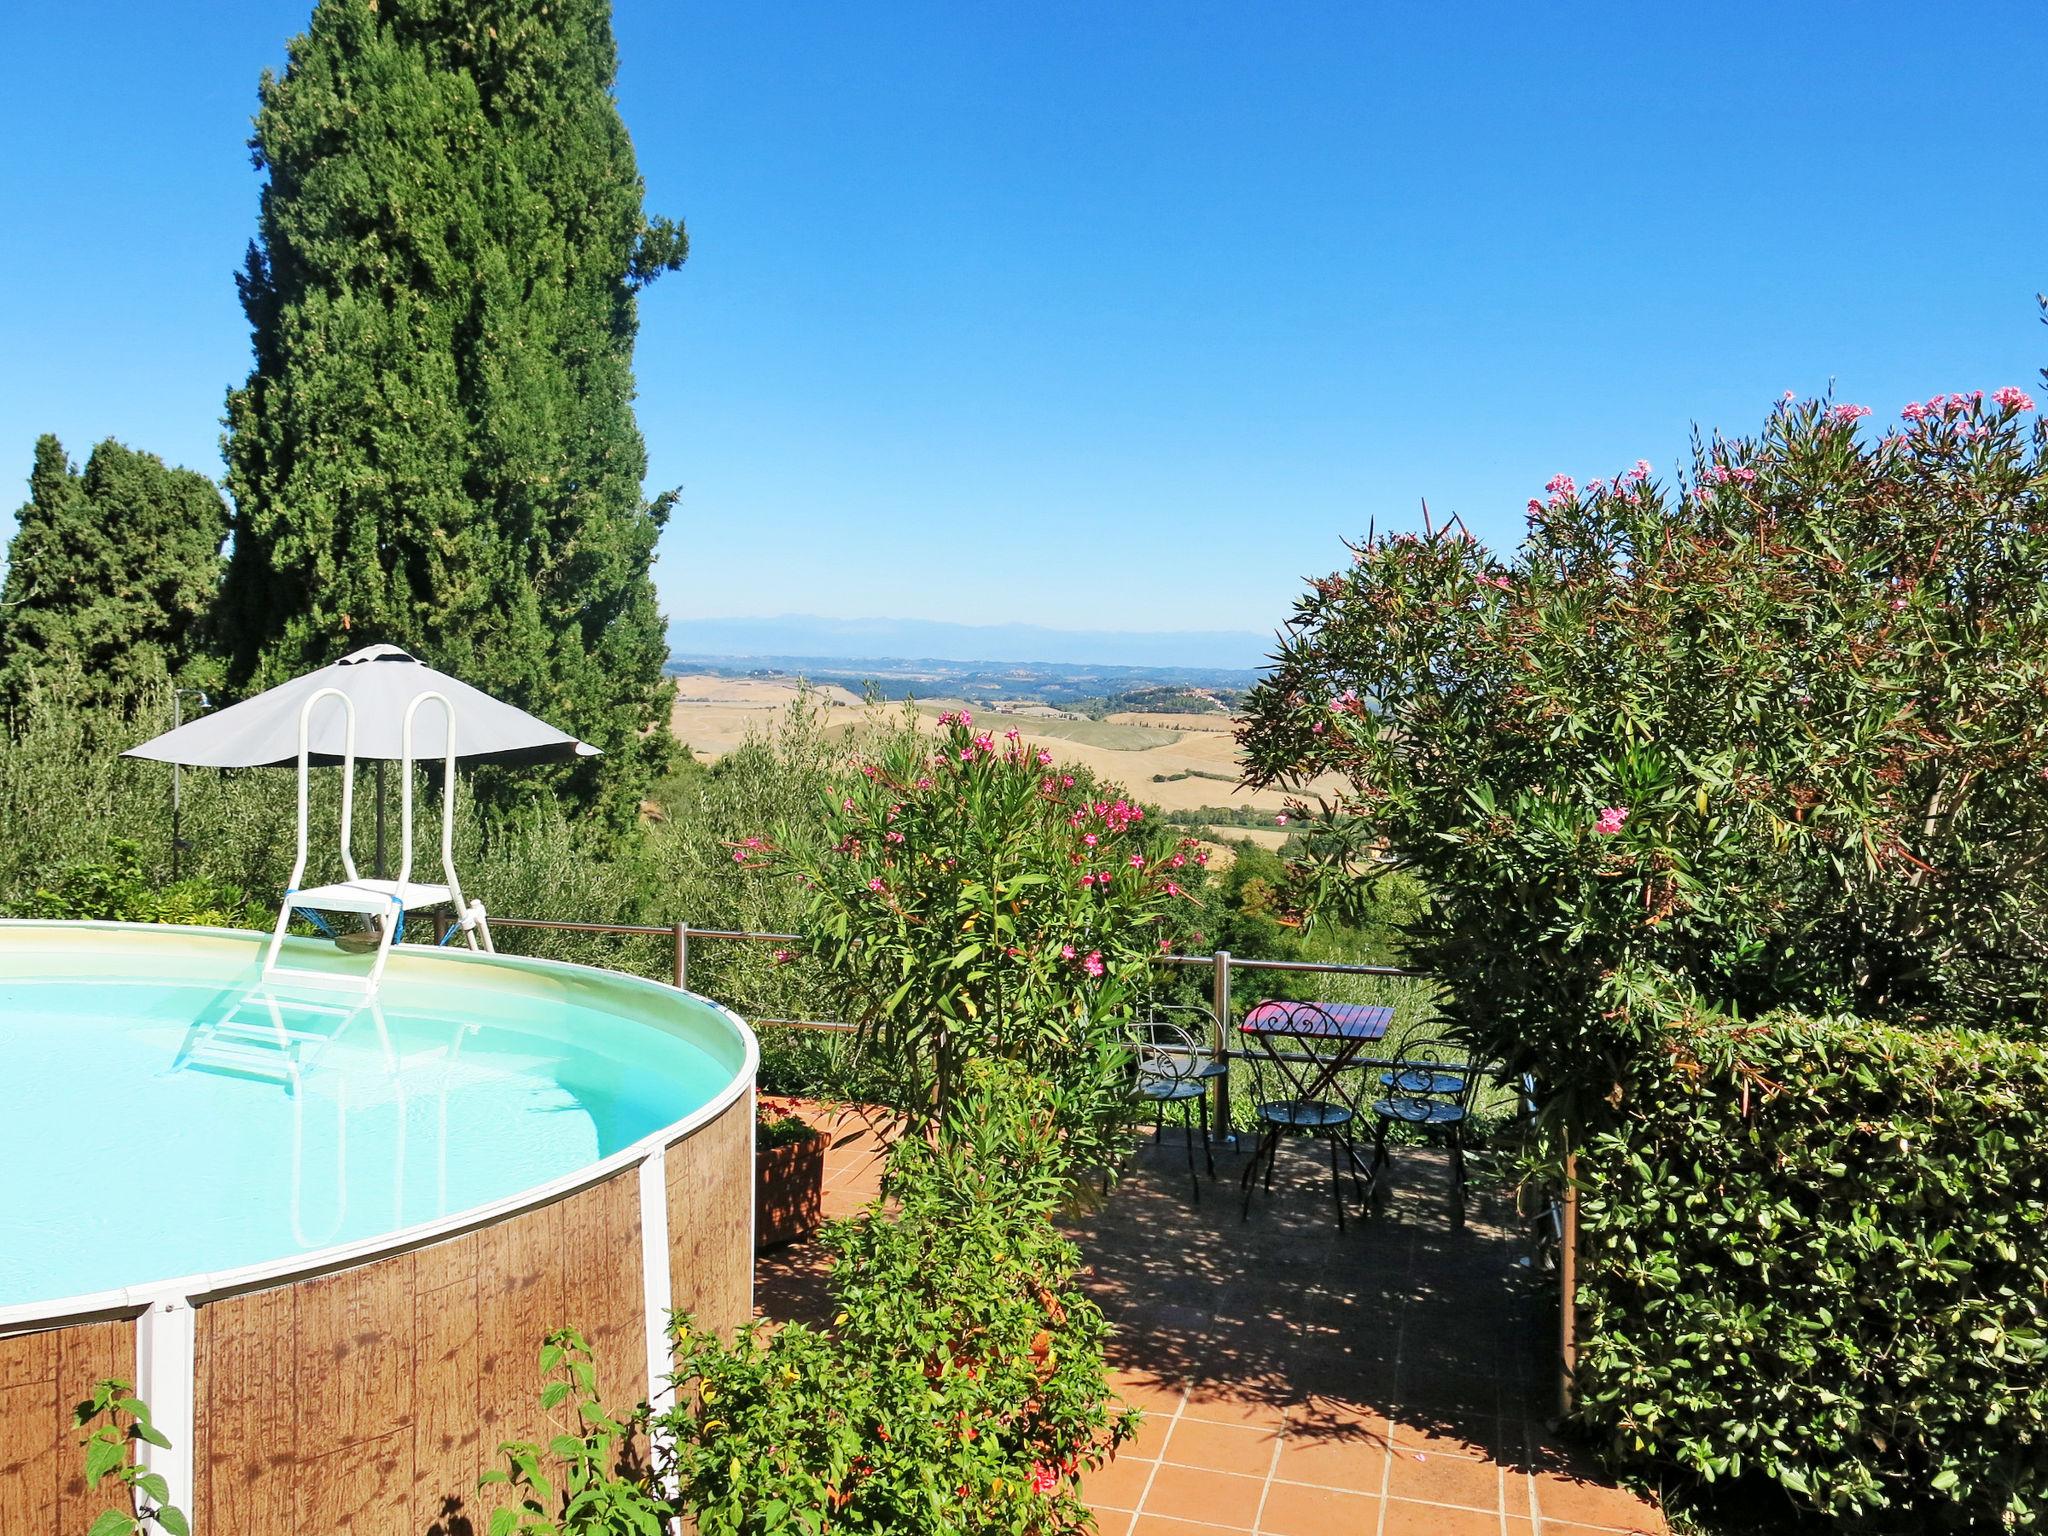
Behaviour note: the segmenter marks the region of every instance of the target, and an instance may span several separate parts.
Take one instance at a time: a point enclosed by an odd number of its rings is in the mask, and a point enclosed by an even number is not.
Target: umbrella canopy
[[[407,706],[422,692],[439,691],[455,711],[457,756],[469,762],[532,766],[598,756],[600,751],[521,710],[427,666],[393,645],[370,645],[334,663],[180,727],[129,750],[123,755],[196,767],[286,767],[296,765],[300,711],[306,699],[322,688],[339,688],[353,701],[356,714],[356,759],[398,761],[402,756],[402,725]],[[345,732],[344,709],[331,699],[314,708],[309,737],[313,763],[333,766],[342,760]],[[429,704],[416,715],[413,746],[416,761],[438,760],[446,754],[445,713]]]

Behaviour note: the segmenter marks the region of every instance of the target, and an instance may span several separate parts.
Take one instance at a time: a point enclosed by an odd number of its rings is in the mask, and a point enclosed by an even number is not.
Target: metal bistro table
[[[1337,1153],[1340,1140],[1351,1164],[1355,1185],[1361,1172],[1370,1174],[1352,1141],[1351,1128],[1359,1110],[1338,1085],[1339,1075],[1355,1065],[1366,1047],[1385,1038],[1394,1012],[1387,1006],[1269,1000],[1251,1007],[1239,1025],[1241,1035],[1258,1050],[1247,1054],[1258,1088],[1259,1140],[1244,1175],[1244,1215],[1248,1217],[1253,1182],[1262,1155],[1266,1164],[1266,1185],[1270,1191],[1279,1140],[1290,1129],[1330,1138],[1332,1185],[1340,1231],[1345,1224]],[[1283,1087],[1278,1095],[1266,1097],[1261,1068],[1269,1065]]]

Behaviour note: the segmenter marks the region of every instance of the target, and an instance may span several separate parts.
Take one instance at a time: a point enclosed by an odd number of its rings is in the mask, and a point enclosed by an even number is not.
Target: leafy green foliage
[[[1135,1429],[1135,1418],[1110,1408],[1102,1352],[1105,1322],[1073,1281],[1078,1255],[1050,1223],[1072,1176],[1050,1091],[1002,1062],[971,1063],[935,1139],[905,1138],[891,1152],[883,1198],[856,1219],[828,1228],[837,1313],[831,1328],[750,1326],[729,1346],[677,1320],[680,1406],[656,1420],[657,1432],[673,1436],[683,1497],[703,1536],[866,1531],[1075,1534],[1093,1527],[1076,1489],[1078,1474],[1102,1464]]]
[[[895,739],[822,796],[823,839],[804,825],[784,823],[774,839],[742,838],[731,860],[794,880],[808,896],[800,930],[825,968],[832,996],[872,1050],[901,1075],[908,1099],[943,1108],[969,1057],[999,1056],[1051,1077],[1069,1091],[1075,1134],[1090,1125],[1107,1133],[1127,1112],[1125,1029],[1147,990],[1158,954],[1177,945],[1195,910],[1192,889],[1202,866],[1191,844],[1145,826],[1144,812],[1113,791],[1085,784],[1015,739],[976,732],[966,711],[942,717],[939,737]]]
[[[189,1521],[179,1509],[169,1504],[169,1486],[161,1474],[146,1471],[134,1463],[131,1450],[139,1442],[168,1450],[171,1442],[154,1426],[148,1405],[133,1394],[132,1384],[120,1378],[106,1378],[96,1382],[91,1396],[73,1408],[73,1428],[88,1430],[82,1441],[86,1487],[93,1490],[110,1477],[127,1491],[133,1516],[119,1509],[106,1509],[95,1519],[86,1536],[147,1536],[153,1527],[168,1536],[190,1536]]]
[[[1586,1147],[1578,1415],[1625,1455],[1656,1455],[1712,1480],[1761,1473],[1822,1510],[1847,1518],[1891,1511],[1923,1530],[1928,1523],[2031,1527],[2048,1498],[2048,1053],[2036,1044],[1968,1034],[1924,1034],[1855,1020],[1778,1015],[1757,1024],[1689,1017],[1669,1032],[1666,1049],[1642,1067],[1620,1119]]]
[[[648,569],[673,497],[642,501],[646,454],[631,411],[637,288],[683,261],[688,245],[679,226],[645,217],[634,155],[611,91],[617,65],[608,0],[320,0],[281,77],[264,76],[252,148],[268,180],[241,290],[256,356],[248,381],[228,397],[228,483],[235,502],[234,551],[221,606],[235,683],[253,688],[311,668],[366,640],[388,640],[603,747],[606,757],[564,773],[571,796],[624,824],[668,755],[666,645]]]
[[[0,701],[17,710],[38,674],[64,672],[91,705],[126,712],[168,681],[207,684],[213,675],[201,628],[220,581],[229,513],[218,489],[205,476],[107,439],[94,448],[82,475],[72,467],[55,435],[37,440],[29,501],[19,509],[0,598]]]
[[[1425,882],[1431,905],[1409,936],[1409,957],[1446,984],[1446,1011],[1484,1057],[1540,1078],[1552,1126],[1599,1124],[1640,1060],[1655,1054],[1671,996],[1688,994],[1751,1016],[1776,1006],[1988,1026],[2037,1016],[2048,956],[2037,940],[2048,905],[2048,593],[2042,430],[2016,391],[1914,406],[1907,429],[1865,442],[1852,407],[1787,402],[1754,439],[1700,445],[1687,491],[1636,471],[1580,491],[1560,476],[1511,564],[1453,530],[1370,541],[1299,603],[1272,676],[1252,696],[1245,742],[1255,780],[1305,787],[1327,773],[1347,787],[1317,801],[1303,861],[1319,898],[1341,904],[1382,849]]]
[[[755,1145],[757,1153],[779,1147],[803,1145],[821,1138],[822,1134],[807,1121],[792,1112],[792,1107],[785,1102],[764,1095],[757,1099]]]
[[[669,1505],[649,1483],[635,1454],[634,1439],[645,1427],[646,1409],[621,1417],[606,1409],[599,1392],[595,1362],[586,1339],[572,1328],[550,1332],[540,1351],[541,1409],[553,1417],[558,1431],[543,1445],[533,1442],[504,1442],[498,1449],[508,1465],[483,1472],[480,1488],[506,1487],[518,1495],[518,1503],[493,1509],[488,1527],[490,1536],[666,1536]]]
[[[47,885],[39,887],[9,915],[43,919],[151,922],[219,927],[249,927],[261,920],[259,913],[244,892],[197,877],[165,885],[144,868],[140,847],[130,839],[115,838],[108,845],[109,862],[74,862],[59,869]]]

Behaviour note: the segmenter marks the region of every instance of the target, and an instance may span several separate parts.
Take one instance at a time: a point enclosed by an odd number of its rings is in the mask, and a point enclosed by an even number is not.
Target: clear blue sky
[[[621,99],[655,209],[688,219],[695,254],[646,294],[637,367],[654,484],[685,488],[657,573],[671,617],[799,612],[1102,628],[1271,630],[1306,575],[1341,563],[1340,535],[1416,522],[1421,497],[1496,541],[1515,537],[1524,501],[1557,469],[1587,478],[1643,458],[1674,464],[1691,425],[1749,430],[1784,389],[1827,389],[1890,415],[1929,392],[2036,382],[2048,351],[2033,295],[2048,284],[2048,219],[2038,187],[2048,8],[1764,5],[1403,7],[1349,3],[686,4],[620,0]],[[223,391],[246,372],[247,339],[230,280],[252,229],[258,183],[243,149],[258,76],[307,18],[308,0],[214,0],[204,5],[7,5],[0,23],[10,87],[0,99],[0,510],[20,502],[34,435],[55,429],[78,456],[108,433],[216,475]]]

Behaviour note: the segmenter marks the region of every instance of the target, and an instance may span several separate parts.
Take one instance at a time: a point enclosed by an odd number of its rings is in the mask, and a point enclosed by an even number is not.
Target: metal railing
[[[1398,966],[1283,960],[1235,956],[1225,949],[1210,953],[1159,956],[1155,963],[1176,967],[1206,966],[1212,969],[1209,1011],[1212,1023],[1211,1051],[1224,1065],[1224,1071],[1212,1080],[1212,1112],[1219,1136],[1229,1136],[1231,1128],[1229,1061],[1244,1058],[1247,1053],[1233,1042],[1232,979],[1239,970],[1423,979],[1422,973]],[[555,919],[505,917],[494,914],[488,919],[494,928],[548,930],[611,936],[667,938],[673,947],[672,985],[687,991],[691,945],[700,939],[801,945],[803,937],[794,934],[693,927],[682,921],[665,924],[624,924]],[[851,1033],[857,1026],[842,1021],[762,1016],[750,1019],[753,1024],[841,1033]],[[450,920],[443,914],[435,918],[437,943],[447,937]]]

